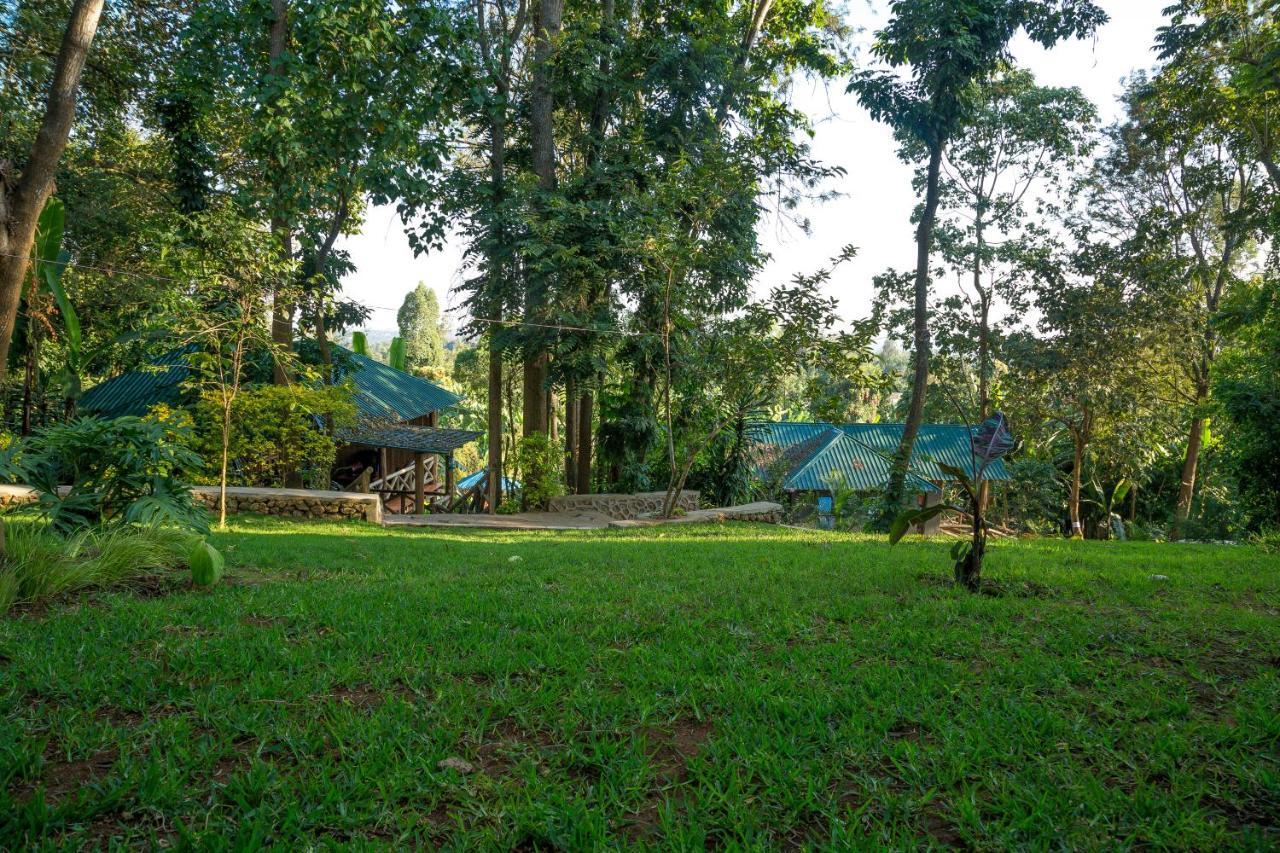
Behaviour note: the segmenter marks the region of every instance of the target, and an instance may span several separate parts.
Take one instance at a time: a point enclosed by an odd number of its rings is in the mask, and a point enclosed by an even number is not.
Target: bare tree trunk
[[[530,131],[533,169],[538,179],[539,188],[544,192],[554,191],[557,185],[555,165],[554,114],[554,96],[551,77],[551,65],[557,39],[561,30],[564,0],[534,0],[534,57],[530,102]],[[524,436],[548,432],[548,354],[543,350],[526,352],[524,364]],[[529,289],[525,312],[535,321],[541,317],[549,292],[548,284],[543,273],[536,273]]]
[[[591,389],[583,389],[579,399],[579,411],[577,425],[578,439],[576,485],[576,491],[580,494],[589,494],[592,490],[593,419],[594,398]]]
[[[1199,454],[1201,450],[1205,419],[1199,416],[1192,419],[1188,436],[1188,443],[1184,457],[1178,498],[1175,510],[1175,519],[1170,539],[1181,539],[1182,529],[1190,515],[1196,480]],[[1199,406],[1202,401],[1199,394],[1194,405]]]
[[[915,440],[921,424],[929,374],[930,342],[928,323],[929,267],[936,213],[939,199],[939,177],[942,155],[942,142],[930,146],[924,209],[917,230],[917,262],[914,287],[914,376],[907,418],[891,472],[886,493],[886,502],[893,512],[903,503],[906,477]]]
[[[231,402],[224,398],[223,403],[219,489],[219,527],[225,530],[227,511],[227,486],[229,463],[229,448],[231,428]]]
[[[21,427],[21,435],[25,437],[31,435],[31,417],[37,357],[34,344],[28,353],[24,376]]]
[[[288,0],[272,0],[272,19],[269,34],[269,69],[272,76],[278,75],[288,39]],[[273,296],[271,332],[273,343],[285,349],[292,348],[295,306],[285,293],[278,290]],[[271,217],[271,229],[278,242],[282,256],[287,260],[293,258],[293,243],[291,231],[286,220],[278,213]],[[273,381],[280,386],[290,383],[290,378],[282,363],[278,359],[273,366]],[[283,177],[278,173],[285,165],[277,162],[272,169],[277,173],[272,177],[278,181]]]
[[[573,494],[576,490],[577,457],[578,447],[578,408],[579,404],[576,379],[568,378],[565,385],[564,442],[565,484],[567,493]]]
[[[495,514],[502,498],[502,481],[503,477],[502,454],[503,427],[502,422],[502,403],[503,399],[502,382],[503,371],[502,354],[494,345],[493,329],[497,326],[491,326],[489,351],[487,428],[488,432],[488,492],[489,514]]]
[[[1080,504],[1082,485],[1082,472],[1084,443],[1082,437],[1078,432],[1073,431],[1072,437],[1073,443],[1073,466],[1068,505],[1069,518],[1072,538],[1083,538],[1084,534],[1080,514]]]
[[[59,51],[42,121],[21,176],[13,183],[6,163],[0,163],[0,385],[6,377],[8,353],[11,343],[39,215],[53,190],[55,174],[75,117],[75,106],[80,79],[102,12],[104,0],[74,0]]]

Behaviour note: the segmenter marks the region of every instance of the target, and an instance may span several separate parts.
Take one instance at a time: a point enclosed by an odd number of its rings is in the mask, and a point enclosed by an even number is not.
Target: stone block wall
[[[665,491],[631,494],[609,494],[567,495],[550,498],[548,510],[555,513],[590,512],[598,513],[616,520],[623,520],[654,516],[661,512],[666,495]],[[689,512],[698,509],[699,492],[692,490],[682,490],[677,500],[677,507]]]
[[[227,491],[228,513],[254,513],[290,517],[335,520],[362,519],[379,525],[382,521],[382,507],[379,495],[337,491],[317,490],[229,487]],[[217,512],[219,489],[215,486],[199,486],[192,489],[194,496],[212,512]]]
[[[37,492],[29,486],[21,485],[0,485],[0,507],[7,507],[13,505],[35,502],[38,498]]]

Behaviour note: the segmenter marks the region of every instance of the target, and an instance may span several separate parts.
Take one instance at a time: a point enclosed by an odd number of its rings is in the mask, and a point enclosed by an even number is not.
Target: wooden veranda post
[[[424,454],[420,452],[414,453],[414,470],[415,482],[414,486],[415,494],[415,513],[420,515],[424,513],[425,493],[425,473]]]
[[[453,462],[453,453],[449,452],[444,455],[445,475],[445,491],[446,501],[452,500],[455,489],[455,472]]]

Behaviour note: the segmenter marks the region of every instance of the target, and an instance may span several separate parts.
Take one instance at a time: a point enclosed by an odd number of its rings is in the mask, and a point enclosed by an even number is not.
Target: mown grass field
[[[115,592],[0,619],[0,845],[15,848],[127,845],[244,849],[260,845],[509,849],[867,848],[880,846],[1270,848],[1280,845],[1280,559],[1246,547],[1044,541],[994,544],[986,570],[1000,594],[970,595],[947,586],[946,543],[910,542],[890,550],[883,541],[748,525],[555,534],[406,530],[245,520],[215,539],[235,568],[230,585],[151,598]]]

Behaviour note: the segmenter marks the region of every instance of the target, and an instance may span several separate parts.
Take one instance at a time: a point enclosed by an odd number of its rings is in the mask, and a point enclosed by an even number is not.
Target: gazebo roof
[[[379,427],[358,428],[344,432],[338,437],[343,441],[353,444],[423,453],[450,453],[476,440],[482,433],[474,431],[398,424]]]

